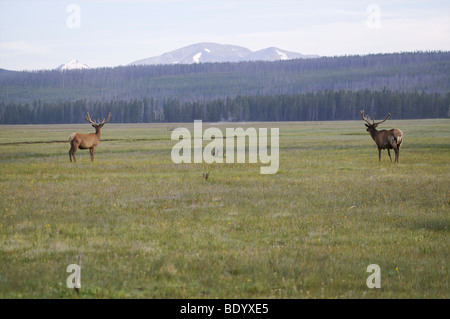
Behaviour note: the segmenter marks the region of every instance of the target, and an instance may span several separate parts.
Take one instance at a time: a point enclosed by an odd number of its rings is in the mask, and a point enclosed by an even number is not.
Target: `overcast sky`
[[[450,50],[450,0],[403,1],[350,0],[341,1],[261,0],[256,1],[248,0],[196,0],[192,1],[172,0],[125,1],[117,0],[77,1],[50,1],[0,0],[0,68],[15,70],[52,69],[73,59],[77,59],[94,67],[125,65],[133,61],[157,55],[198,42],[212,42],[245,46],[253,51],[273,46],[290,51],[326,56],[411,51]]]

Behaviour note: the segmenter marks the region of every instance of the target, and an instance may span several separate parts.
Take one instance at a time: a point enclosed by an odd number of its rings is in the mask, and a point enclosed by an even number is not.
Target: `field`
[[[172,129],[178,127],[192,128],[192,124],[107,124],[102,130],[102,139],[92,164],[87,150],[77,152],[77,164],[69,162],[67,139],[71,132],[92,132],[91,125],[0,126],[0,298],[449,298],[450,152],[450,119],[387,121],[382,128],[399,127],[406,135],[398,164],[391,163],[385,150],[378,163],[378,150],[362,122],[213,123],[213,127],[278,127],[280,131],[280,165],[277,175],[260,175],[261,164],[173,164],[169,153],[176,142],[170,139]],[[66,287],[68,265],[75,263],[82,252],[81,296]],[[372,263],[380,266],[381,288],[368,289],[366,281],[370,274],[366,270]],[[211,176],[206,181],[202,175],[209,171]]]

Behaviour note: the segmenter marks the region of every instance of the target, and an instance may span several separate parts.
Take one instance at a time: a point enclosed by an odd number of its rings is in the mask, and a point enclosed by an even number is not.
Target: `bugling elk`
[[[90,151],[91,161],[94,161],[94,156],[95,150],[100,140],[101,135],[100,131],[104,124],[108,123],[110,119],[112,113],[109,113],[108,117],[101,122],[98,119],[95,123],[90,116],[88,111],[85,117],[85,119],[92,124],[95,129],[95,133],[85,134],[77,133],[73,133],[69,136],[69,140],[71,147],[69,152],[69,156],[71,163],[73,158],[76,163],[75,153],[77,149],[89,149]]]
[[[392,159],[390,153],[390,149],[393,149],[395,152],[395,162],[399,163],[399,153],[400,147],[403,141],[403,132],[400,130],[395,128],[390,130],[376,130],[376,127],[380,124],[384,122],[390,117],[390,112],[382,122],[375,123],[375,113],[372,118],[372,123],[370,123],[369,118],[364,116],[364,110],[360,111],[362,118],[366,123],[367,130],[377,145],[379,153],[379,161],[381,161],[381,149],[387,149],[390,158],[392,163]]]

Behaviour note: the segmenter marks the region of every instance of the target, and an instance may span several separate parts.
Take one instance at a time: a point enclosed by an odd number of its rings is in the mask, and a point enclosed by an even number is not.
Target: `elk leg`
[[[378,148],[379,154],[379,162],[381,162],[381,148]]]
[[[391,153],[390,155],[390,151],[391,150],[387,149],[389,157],[392,163]]]
[[[90,150],[91,160],[91,161],[95,161],[94,160],[95,146],[94,148],[93,146]]]
[[[72,156],[75,163],[76,162],[75,153],[77,148],[72,145],[70,151],[69,149],[69,154],[70,162],[72,162]]]

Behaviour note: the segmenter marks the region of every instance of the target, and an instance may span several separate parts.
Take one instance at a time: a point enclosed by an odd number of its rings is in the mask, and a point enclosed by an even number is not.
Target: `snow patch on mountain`
[[[75,70],[88,69],[92,69],[92,67],[87,64],[79,62],[77,59],[74,59],[68,62],[69,63],[62,64],[55,69],[58,70],[63,71],[70,70]]]
[[[289,60],[289,58],[286,53],[282,52],[277,49],[275,49],[276,53],[279,55],[281,60]]]
[[[202,54],[202,52],[199,52],[193,56],[192,59],[194,62],[195,63],[200,63],[200,58]]]

